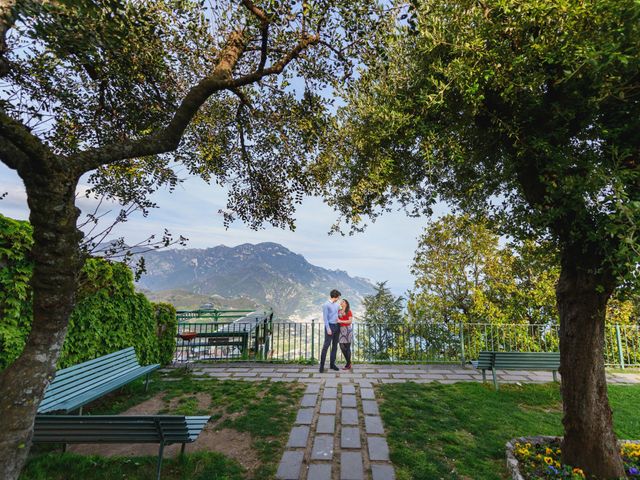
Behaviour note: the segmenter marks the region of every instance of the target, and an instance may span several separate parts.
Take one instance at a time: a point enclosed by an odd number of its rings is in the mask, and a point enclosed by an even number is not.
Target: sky
[[[350,236],[328,235],[330,228],[337,218],[337,214],[318,198],[305,198],[296,213],[296,230],[292,232],[270,227],[263,230],[253,231],[239,222],[233,223],[228,230],[224,228],[222,216],[217,211],[226,205],[226,190],[216,185],[209,185],[195,177],[188,177],[172,193],[162,190],[153,195],[153,199],[159,207],[151,211],[147,218],[135,214],[126,224],[119,225],[114,233],[116,237],[123,236],[128,244],[134,244],[153,234],[161,234],[166,227],[175,235],[182,235],[188,238],[187,248],[205,248],[220,245],[234,246],[245,243],[276,242],[296,253],[301,254],[311,263],[324,268],[346,270],[349,275],[367,278],[373,282],[385,281],[394,294],[403,295],[413,284],[410,267],[420,234],[428,220],[424,218],[409,218],[402,212],[389,212],[381,217],[364,232]],[[7,191],[7,196],[0,201],[0,213],[15,219],[28,219],[28,209],[22,180],[14,172],[0,163],[0,194]],[[80,196],[76,204],[85,212],[92,211],[96,201]],[[440,205],[435,211],[437,216],[446,210]],[[79,189],[86,188],[81,178]],[[114,204],[108,208],[118,209]]]

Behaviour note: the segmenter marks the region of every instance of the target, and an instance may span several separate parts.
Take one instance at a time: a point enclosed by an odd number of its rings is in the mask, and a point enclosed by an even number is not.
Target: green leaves
[[[61,368],[85,361],[133,345],[142,363],[170,363],[173,357],[177,320],[174,307],[167,304],[152,304],[141,294],[135,292],[132,273],[126,265],[97,258],[87,260],[81,273],[77,303],[70,317],[69,328],[59,363]],[[10,365],[23,350],[32,323],[32,304],[30,283],[32,272],[30,253],[32,242],[30,223],[13,220],[0,215],[0,371]]]
[[[620,280],[634,278],[639,259],[637,232],[640,215],[633,202],[640,200],[638,169],[640,117],[640,21],[640,6],[633,0],[616,1],[538,0],[527,2],[496,0],[478,3],[472,0],[452,3],[445,1],[416,2],[417,38],[403,31],[385,38],[381,54],[367,58],[361,77],[353,81],[345,95],[348,103],[340,112],[340,123],[324,157],[328,164],[337,166],[347,182],[326,184],[333,203],[348,222],[377,215],[396,201],[425,212],[436,197],[473,214],[482,213],[502,218],[506,233],[519,238],[553,239],[560,248],[574,248],[602,259],[599,269],[613,270]]]

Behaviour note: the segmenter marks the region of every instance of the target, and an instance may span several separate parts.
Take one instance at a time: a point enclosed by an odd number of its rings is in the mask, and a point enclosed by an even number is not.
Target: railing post
[[[617,343],[619,359],[619,361],[621,369],[625,368],[624,358],[621,339],[620,329],[619,324],[616,324],[615,327]]]
[[[460,321],[459,324],[460,331],[459,332],[459,338],[461,349],[461,365],[464,366],[466,362],[465,361],[465,356],[464,335],[464,325],[462,321]]]
[[[315,318],[312,318],[311,323],[312,328],[311,333],[311,361],[315,361]]]

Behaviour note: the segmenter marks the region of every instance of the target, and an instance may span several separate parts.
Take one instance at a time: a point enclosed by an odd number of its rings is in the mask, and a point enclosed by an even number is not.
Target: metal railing
[[[464,363],[477,358],[481,350],[503,351],[559,351],[558,325],[407,322],[402,323],[370,324],[354,321],[353,328],[352,359],[356,362]],[[179,323],[176,357],[177,362],[204,360],[245,360],[299,362],[314,362],[319,359],[324,341],[324,325],[322,321],[298,322],[272,320],[271,312],[255,312],[234,321],[195,321],[193,316],[188,322]],[[640,325],[607,325],[605,332],[605,361],[608,366],[624,368],[628,366],[640,366]],[[196,336],[186,341],[184,337],[184,332],[193,332]]]

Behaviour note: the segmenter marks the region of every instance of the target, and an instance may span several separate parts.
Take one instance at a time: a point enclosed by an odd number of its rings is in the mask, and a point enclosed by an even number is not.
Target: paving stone
[[[336,399],[337,397],[337,388],[335,387],[325,387],[322,398],[325,399]]]
[[[320,384],[318,383],[314,384],[309,384],[306,389],[305,391],[305,395],[306,394],[318,393],[320,389]]]
[[[341,431],[341,448],[361,448],[360,435],[360,431],[358,427],[343,427]]]
[[[331,471],[333,466],[329,463],[321,463],[317,464],[310,464],[307,475],[307,480],[331,480],[332,473]]]
[[[253,372],[240,372],[238,373],[234,373],[234,377],[253,377],[257,375],[257,373]]]
[[[348,408],[342,408],[342,416],[341,423],[344,425],[358,425],[358,413],[356,409]]]
[[[336,412],[336,400],[322,400],[320,407],[320,413],[323,414],[335,414]]]
[[[302,448],[306,447],[309,434],[309,426],[296,426],[292,428],[287,445],[288,448]]]
[[[403,373],[401,374],[393,374],[392,377],[396,379],[417,379],[419,375],[415,374],[411,374]]]
[[[345,407],[354,408],[357,406],[355,394],[343,394],[342,397],[342,402],[341,404],[343,408]]]
[[[365,429],[368,434],[384,434],[384,429],[382,423],[381,416],[365,416]]]
[[[360,385],[360,388],[372,388],[373,383],[380,383],[381,379],[375,378],[367,378],[362,380],[358,380],[356,383]]]
[[[300,476],[304,455],[304,451],[285,451],[282,458],[277,471],[276,478],[280,480],[298,480]]]
[[[332,378],[327,378],[326,382],[325,383],[325,388],[328,387],[337,387],[341,382],[340,383],[339,379],[335,378],[335,375],[329,375],[329,377],[334,377]]]
[[[318,395],[316,394],[305,394],[302,399],[301,406],[304,407],[314,407],[316,403]]]
[[[342,393],[345,394],[355,394],[355,386],[353,385],[343,385],[342,388]]]
[[[372,472],[372,480],[395,480],[395,472],[393,466],[388,464],[371,464]]]
[[[377,402],[374,400],[364,400],[362,401],[362,405],[363,413],[366,415],[379,415],[379,411]]]
[[[318,378],[302,378],[304,379],[297,379],[304,384],[318,384],[322,383],[322,379]]]
[[[311,455],[311,460],[331,460],[333,456],[333,449],[334,439],[332,435],[316,435],[313,444]]]
[[[372,388],[361,388],[360,393],[362,399],[375,399],[375,397],[374,392]]]
[[[387,442],[384,437],[376,437],[369,436],[367,439],[369,455],[370,460],[375,461],[389,461],[389,450]]]
[[[359,452],[342,452],[341,455],[340,480],[364,480],[364,473],[362,461],[362,454]]]
[[[309,425],[312,423],[314,408],[302,408],[298,411],[295,423],[298,424]]]
[[[316,430],[317,433],[322,433],[333,434],[335,430],[335,415],[319,415]]]

